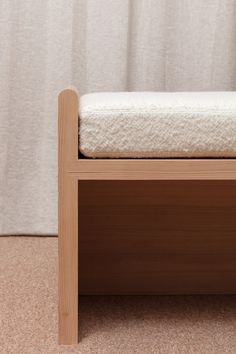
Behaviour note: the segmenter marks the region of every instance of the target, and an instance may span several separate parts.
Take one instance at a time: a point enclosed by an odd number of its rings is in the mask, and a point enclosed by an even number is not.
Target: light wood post
[[[74,161],[78,160],[78,97],[74,90],[63,90],[59,96],[58,114],[59,122],[59,216],[59,306],[59,344],[73,344],[78,342],[78,179],[75,175],[70,173],[70,164]]]

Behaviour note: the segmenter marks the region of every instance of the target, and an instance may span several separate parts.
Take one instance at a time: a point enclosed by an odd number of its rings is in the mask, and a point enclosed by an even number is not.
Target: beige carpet
[[[0,354],[76,353],[91,354],[123,354],[142,353],[189,354],[193,353],[216,354],[236,353],[236,296],[153,297],[82,297],[80,301],[80,344],[72,347],[57,346],[57,238],[23,237],[0,237]]]

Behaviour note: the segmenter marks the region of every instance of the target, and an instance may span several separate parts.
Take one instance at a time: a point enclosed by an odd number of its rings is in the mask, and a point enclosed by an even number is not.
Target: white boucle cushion
[[[81,97],[79,114],[80,118],[80,132],[79,142],[80,152],[88,157],[99,158],[125,158],[194,157],[236,157],[236,92],[173,92],[169,93],[153,92],[116,92],[112,93],[98,93],[88,94]]]

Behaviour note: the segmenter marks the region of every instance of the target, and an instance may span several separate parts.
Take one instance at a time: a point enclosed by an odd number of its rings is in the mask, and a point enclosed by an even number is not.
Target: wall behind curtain
[[[81,93],[106,90],[111,91],[127,90],[131,91],[154,90],[174,91],[193,90],[236,90],[236,0],[43,0],[39,1],[29,0],[1,0],[0,5],[0,234],[57,234],[57,93],[65,87],[75,85]]]

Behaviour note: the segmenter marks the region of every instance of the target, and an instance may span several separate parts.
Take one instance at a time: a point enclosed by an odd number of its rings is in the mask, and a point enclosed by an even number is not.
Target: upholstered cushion
[[[115,158],[174,157],[236,157],[236,92],[182,92],[174,93],[146,92],[119,92],[115,93],[95,93],[82,96],[80,102],[80,132],[79,143],[81,153],[88,157],[99,158]]]

